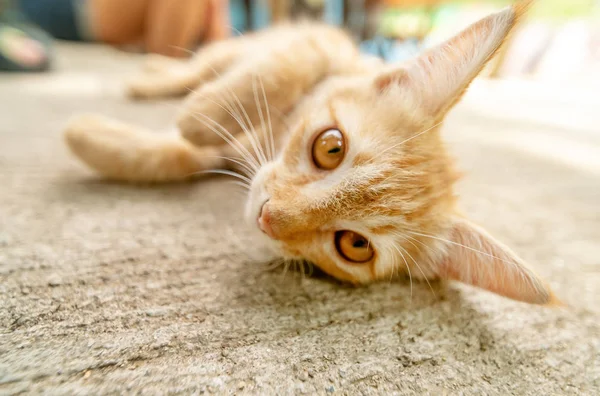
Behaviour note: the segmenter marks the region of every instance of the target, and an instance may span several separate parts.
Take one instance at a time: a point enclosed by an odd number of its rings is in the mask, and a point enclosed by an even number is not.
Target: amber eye
[[[339,253],[346,259],[351,262],[359,263],[363,263],[371,260],[374,255],[374,251],[368,240],[360,234],[350,231],[338,231],[335,236],[336,247]]]
[[[337,129],[328,129],[319,134],[313,143],[312,152],[313,161],[318,168],[326,170],[331,170],[336,168],[342,161],[344,157],[346,148],[343,134]]]

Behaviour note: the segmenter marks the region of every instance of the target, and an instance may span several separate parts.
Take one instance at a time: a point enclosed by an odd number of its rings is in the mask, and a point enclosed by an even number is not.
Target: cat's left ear
[[[428,115],[434,118],[441,118],[461,97],[470,83],[479,73],[500,47],[518,20],[525,12],[532,1],[519,1],[513,6],[491,15],[475,23],[457,35],[445,42],[428,50],[415,59],[400,67],[384,73],[376,78],[375,85],[382,90],[398,85],[413,92],[420,102],[419,104]]]
[[[491,236],[484,230],[465,219],[459,218],[454,221],[448,241],[447,251],[439,269],[440,276],[465,283],[485,289],[512,299],[535,304],[548,305],[563,305],[560,301],[556,298],[547,283],[532,270],[528,265],[506,246]]]

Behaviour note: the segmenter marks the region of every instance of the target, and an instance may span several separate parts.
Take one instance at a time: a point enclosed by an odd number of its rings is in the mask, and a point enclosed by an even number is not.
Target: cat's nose
[[[268,200],[262,207],[261,212],[257,220],[258,225],[261,231],[273,239],[277,239],[276,235],[273,230],[271,222],[271,214],[268,207]]]

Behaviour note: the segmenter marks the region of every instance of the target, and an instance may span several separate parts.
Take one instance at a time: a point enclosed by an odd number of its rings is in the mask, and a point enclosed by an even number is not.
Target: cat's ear
[[[513,6],[480,20],[447,41],[426,51],[416,58],[399,67],[385,72],[378,76],[375,81],[376,87],[381,90],[398,85],[402,88],[411,90],[420,101],[420,105],[429,116],[440,118],[460,99],[470,83],[479,73],[500,47],[517,21],[525,12],[532,1],[520,1]]]
[[[522,260],[507,247],[495,239],[482,229],[466,220],[461,218],[455,220],[449,240],[447,255],[440,266],[440,276],[479,287],[512,299],[534,304],[551,305],[563,305],[560,301],[555,297],[547,283],[543,280]]]

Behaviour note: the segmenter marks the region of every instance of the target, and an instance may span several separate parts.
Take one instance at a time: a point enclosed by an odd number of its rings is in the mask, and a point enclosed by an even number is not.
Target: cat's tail
[[[219,157],[220,153],[218,148],[213,146],[199,147],[193,145],[179,136],[159,134],[137,127],[96,115],[81,115],[71,120],[67,126],[65,136],[67,144],[73,153],[86,164],[106,178],[112,180],[132,182],[160,182],[179,181],[197,177],[199,172],[226,167],[224,159]]]

